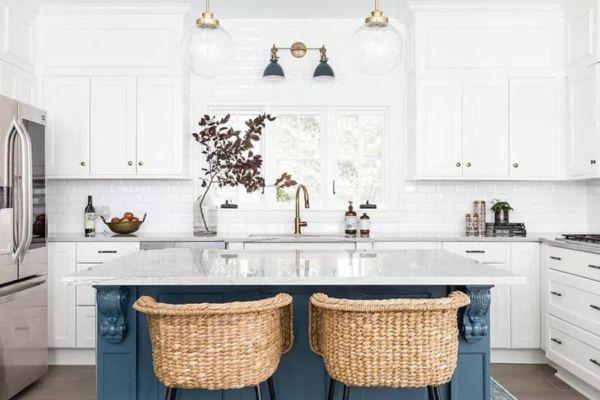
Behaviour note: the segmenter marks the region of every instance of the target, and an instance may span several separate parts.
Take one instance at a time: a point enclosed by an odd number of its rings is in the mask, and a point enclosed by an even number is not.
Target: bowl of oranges
[[[125,212],[122,217],[113,217],[110,222],[107,222],[104,217],[101,217],[103,222],[105,223],[112,232],[119,234],[130,234],[134,233],[139,230],[139,229],[144,222],[146,218],[146,214],[145,213],[142,219],[137,217],[131,212]]]

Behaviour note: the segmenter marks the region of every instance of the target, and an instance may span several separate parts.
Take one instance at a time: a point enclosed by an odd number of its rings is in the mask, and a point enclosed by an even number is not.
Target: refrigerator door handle
[[[32,179],[31,140],[26,130],[20,122],[15,118],[12,122],[12,131],[17,133],[9,139],[9,146],[10,172],[14,178],[14,162],[15,138],[18,138],[21,144],[20,148],[21,152],[20,156],[21,164],[21,184],[12,186],[18,186],[21,190],[21,195],[17,197],[23,203],[19,205],[20,211],[20,221],[15,221],[15,224],[19,224],[20,228],[17,230],[18,234],[15,244],[15,250],[12,256],[14,261],[19,261],[23,259],[25,252],[28,248],[31,242],[32,236],[32,224],[30,223],[32,218],[32,201],[31,197],[32,189]]]
[[[16,136],[17,134],[12,123],[11,124],[7,132],[3,150],[5,155],[3,168],[4,174],[4,181],[9,187],[7,194],[9,197],[6,204],[9,208],[5,209],[3,213],[7,214],[3,217],[3,223],[10,228],[9,238],[5,238],[5,246],[0,250],[0,254],[10,255],[13,259],[13,261],[16,260],[16,254],[15,250],[19,244],[16,242],[17,238],[15,234],[14,211],[14,205],[11,199],[13,195],[12,181],[14,174],[14,157]]]
[[[29,249],[33,239],[33,166],[32,143],[31,138],[27,130],[20,120],[15,119],[15,128],[21,138],[23,153],[25,157],[23,160],[23,175],[22,179],[23,193],[23,230],[25,234],[25,240],[22,252],[20,258],[22,259],[26,251]]]

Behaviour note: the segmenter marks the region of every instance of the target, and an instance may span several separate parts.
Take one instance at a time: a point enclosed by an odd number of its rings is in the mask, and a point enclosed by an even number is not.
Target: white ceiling
[[[212,10],[221,18],[360,18],[366,16],[373,8],[374,0],[212,0]],[[407,8],[407,3],[419,5],[448,5],[453,3],[460,4],[480,4],[507,5],[556,4],[562,0],[381,0],[381,7],[388,16],[399,16]],[[42,6],[67,5],[147,5],[191,5],[192,12],[196,13],[204,8],[204,0],[27,0],[31,2],[39,2]]]

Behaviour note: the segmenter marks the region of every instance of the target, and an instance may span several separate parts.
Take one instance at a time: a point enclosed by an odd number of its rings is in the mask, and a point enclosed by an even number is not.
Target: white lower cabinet
[[[547,326],[549,342],[547,345],[546,354],[548,359],[570,372],[589,385],[600,390],[600,337],[592,334],[578,327],[553,316],[549,315],[547,319]]]
[[[543,320],[546,356],[560,369],[566,370],[582,381],[600,391],[600,274],[600,254],[591,253],[544,245],[542,253],[544,283],[543,306],[545,313]]]
[[[48,344],[50,348],[74,348],[76,343],[76,290],[75,286],[67,286],[60,283],[62,277],[76,272],[76,243],[48,243],[48,316],[49,342]]]
[[[83,271],[92,267],[100,265],[106,261],[138,251],[140,247],[140,242],[83,242],[57,243],[53,242],[48,244],[48,264],[49,300],[48,308],[49,318],[49,347],[57,349],[95,349],[96,333],[96,313],[95,288],[88,286],[79,286],[65,285],[60,282],[62,277],[79,271]]]
[[[76,347],[84,349],[89,348],[95,348],[96,340],[96,313],[95,306],[78,306],[76,313],[77,319]]]
[[[490,310],[490,323],[491,333],[490,342],[492,348],[503,349],[511,349],[511,325],[512,321],[511,314],[511,287],[506,285],[496,286],[491,289],[491,294],[492,300]],[[506,271],[511,269],[509,264],[504,263],[500,264],[486,264]]]
[[[374,250],[394,250],[429,249],[433,249],[437,250],[442,248],[442,244],[439,242],[376,242],[372,244]]]
[[[77,306],[95,306],[95,289],[90,286],[76,286],[76,302]],[[78,263],[76,267],[77,272],[85,271],[98,264],[92,264]]]
[[[541,283],[540,270],[540,245],[536,243],[512,243],[510,247],[510,270],[515,274],[525,276],[527,284],[510,286],[510,327],[511,349],[538,349],[541,345],[541,310],[540,306],[541,300],[541,294],[540,287]]]
[[[443,246],[445,250],[464,256],[488,265],[526,277],[526,284],[510,286],[497,286],[492,289],[492,303],[490,312],[491,338],[491,347],[497,349],[539,349],[541,344],[540,339],[540,261],[539,257],[540,249],[539,243],[531,243],[461,242],[451,243],[445,242]]]

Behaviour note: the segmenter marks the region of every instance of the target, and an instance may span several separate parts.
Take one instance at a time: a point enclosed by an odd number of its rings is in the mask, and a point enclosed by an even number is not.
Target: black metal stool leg
[[[350,388],[346,385],[344,385],[343,392],[343,400],[349,400],[350,396]]]
[[[171,391],[171,396],[170,400],[176,400],[177,396],[177,393],[178,389],[176,388],[172,388]]]
[[[165,396],[165,400],[170,400],[170,398],[171,388],[167,387],[166,389]]]
[[[439,387],[434,387],[433,389],[435,397],[435,400],[441,400],[440,392],[439,391]]]
[[[428,399],[431,400],[436,400],[436,399],[433,387],[429,386],[427,386],[428,395]]]
[[[260,384],[256,386],[255,387],[255,394],[256,400],[262,400],[261,390],[260,388]]]
[[[270,377],[267,381],[268,385],[270,400],[276,400],[276,396],[274,384],[273,379],[273,377]]]
[[[336,382],[333,378],[330,378],[329,388],[328,395],[328,400],[334,400],[334,398]]]

